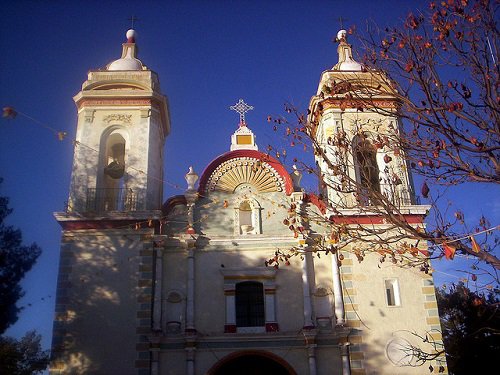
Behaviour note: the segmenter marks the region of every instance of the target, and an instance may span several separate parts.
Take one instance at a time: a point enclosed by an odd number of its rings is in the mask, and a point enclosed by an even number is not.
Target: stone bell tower
[[[58,212],[54,214],[62,229],[62,235],[53,332],[51,374],[149,374],[149,338],[145,335],[151,332],[152,262],[152,237],[160,225],[163,181],[163,146],[170,127],[167,99],[161,92],[158,75],[146,67],[137,57],[136,34],[134,30],[128,30],[121,57],[101,69],[90,71],[80,91],[74,98],[78,111],[77,129],[68,206],[66,212]]]
[[[388,78],[378,71],[367,69],[353,59],[351,47],[347,42],[346,31],[342,30],[337,34],[339,60],[337,64],[322,73],[317,93],[312,98],[310,104],[310,120],[315,126],[316,131],[315,136],[322,150],[316,156],[317,163],[326,183],[321,189],[330,204],[338,208],[349,209],[372,206],[377,204],[375,195],[380,194],[391,198],[396,207],[415,205],[415,200],[411,180],[404,157],[404,152],[396,143],[401,125],[396,110],[396,99]],[[327,159],[333,165],[328,165]]]
[[[137,57],[136,32],[130,29],[126,35],[128,40],[123,44],[122,57],[108,64],[105,68],[89,72],[80,92],[74,98],[78,111],[78,122],[68,208],[70,212],[140,211],[161,208],[162,193],[163,146],[170,129],[170,123],[167,99],[160,91],[160,86],[157,74],[145,67]]]

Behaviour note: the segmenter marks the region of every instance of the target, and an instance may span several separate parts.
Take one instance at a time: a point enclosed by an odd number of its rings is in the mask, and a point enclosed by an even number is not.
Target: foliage
[[[23,309],[16,305],[17,301],[24,295],[20,283],[26,272],[30,270],[41,253],[39,246],[34,243],[28,246],[22,245],[22,235],[20,230],[5,224],[4,220],[13,211],[8,206],[8,198],[0,196],[0,334],[17,321],[19,312]]]
[[[450,0],[439,4],[431,3],[429,13],[410,14],[402,26],[371,31],[368,37],[362,38],[366,57],[360,71],[339,71],[338,66],[332,67],[330,78],[324,73],[318,94],[312,98],[307,116],[288,103],[285,108],[288,115],[268,118],[275,131],[282,130],[290,147],[282,149],[269,146],[268,152],[281,159],[292,156],[299,169],[317,178],[320,189],[316,197],[308,194],[324,212],[315,219],[330,235],[330,240],[305,239],[315,253],[351,248],[360,262],[369,251],[379,253],[381,263],[388,260],[396,264],[418,267],[426,273],[429,269],[428,258],[446,257],[451,260],[457,254],[467,254],[494,267],[490,274],[497,283],[500,260],[494,253],[499,240],[494,232],[499,228],[483,217],[476,223],[468,222],[464,212],[458,209],[450,214],[449,205],[440,203],[452,188],[462,189],[468,184],[485,184],[496,186],[500,181],[500,104],[499,33],[497,27],[498,3],[487,0]],[[409,214],[419,203],[410,178],[405,172],[411,168],[424,179],[419,193],[431,209],[426,228],[408,222]],[[303,220],[311,220],[310,215],[303,215],[293,206],[284,222],[298,236],[307,237],[307,226]],[[338,128],[326,136],[321,118],[326,108],[334,108],[340,115]],[[276,252],[268,264],[275,266],[287,262],[290,256],[302,254],[300,248]],[[313,151],[318,168],[297,152],[297,148]],[[339,35],[339,62],[343,50],[350,49],[345,36]],[[352,220],[357,215],[368,215],[375,219],[369,223]]]
[[[489,373],[496,364],[496,356],[500,351],[500,307],[499,290],[491,290],[484,294],[478,294],[471,291],[462,283],[450,286],[449,290],[443,289],[437,291],[437,299],[441,317],[444,343],[446,348],[447,360],[450,373],[456,375],[482,373]]]
[[[0,337],[0,373],[14,375],[30,375],[42,372],[47,367],[49,360],[49,356],[48,351],[42,351],[40,343],[41,336],[33,331],[28,331],[24,337],[19,340],[9,337]]]
[[[438,4],[430,2],[430,12],[426,14],[409,14],[403,27],[387,29],[382,33],[371,33],[372,38],[365,41],[367,57],[364,63],[383,70],[394,84],[400,103],[400,115],[412,126],[402,139],[405,150],[409,150],[413,168],[420,174],[440,183],[453,184],[464,182],[500,183],[500,101],[499,35],[496,21],[499,15],[498,2],[487,0],[451,0]]]

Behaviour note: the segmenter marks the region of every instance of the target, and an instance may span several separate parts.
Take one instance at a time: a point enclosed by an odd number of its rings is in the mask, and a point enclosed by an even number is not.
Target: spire
[[[126,34],[127,41],[122,44],[122,54],[121,58],[112,62],[107,65],[106,70],[111,71],[117,71],[140,70],[144,70],[145,68],[142,63],[137,57],[137,47],[135,42],[137,35],[136,31],[132,29],[129,29]]]
[[[259,150],[255,142],[255,137],[253,133],[247,126],[245,118],[245,113],[249,111],[255,109],[243,101],[243,99],[239,99],[238,103],[228,108],[235,111],[239,114],[240,118],[239,127],[231,137],[231,144],[230,151],[241,149]]]
[[[337,37],[336,39],[339,43],[337,50],[339,56],[339,60],[337,64],[331,70],[346,71],[362,71],[362,66],[357,62],[353,59],[352,54],[351,46],[347,42],[347,34],[346,30],[341,30],[337,33]]]

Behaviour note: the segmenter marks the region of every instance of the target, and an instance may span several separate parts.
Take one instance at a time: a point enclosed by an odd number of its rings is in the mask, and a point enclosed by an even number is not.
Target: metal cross
[[[340,29],[343,29],[343,21],[348,21],[348,19],[346,19],[341,16],[339,17]]]
[[[134,22],[140,20],[134,15],[133,15],[129,18],[128,19],[130,22],[131,20],[131,29],[134,29]]]
[[[245,123],[245,113],[249,111],[254,109],[254,107],[249,105],[242,100],[244,99],[239,99],[238,103],[234,105],[229,107],[230,109],[235,111],[239,113],[240,117],[240,123]]]

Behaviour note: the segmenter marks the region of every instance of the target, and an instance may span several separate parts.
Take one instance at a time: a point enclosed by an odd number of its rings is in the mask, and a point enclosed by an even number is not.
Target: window
[[[398,283],[399,282],[395,279],[389,279],[384,281],[385,285],[385,289],[387,304],[389,306],[400,306],[401,303],[400,298]]]
[[[356,169],[357,174],[356,179],[361,186],[361,190],[359,195],[360,203],[366,205],[371,204],[370,199],[370,192],[381,192],[380,187],[380,178],[376,155],[376,150],[370,142],[366,140],[358,140],[358,141],[355,147],[354,153]]]
[[[276,270],[262,267],[250,268],[222,268],[221,272],[224,278],[224,286],[225,304],[226,312],[224,330],[225,333],[254,333],[275,332],[279,332],[279,326],[276,320],[275,302],[276,290],[275,278],[276,274]]]
[[[235,294],[236,318],[236,323],[237,327],[261,327],[265,325],[264,298],[263,284],[258,282],[242,282],[237,284],[236,283]]]

